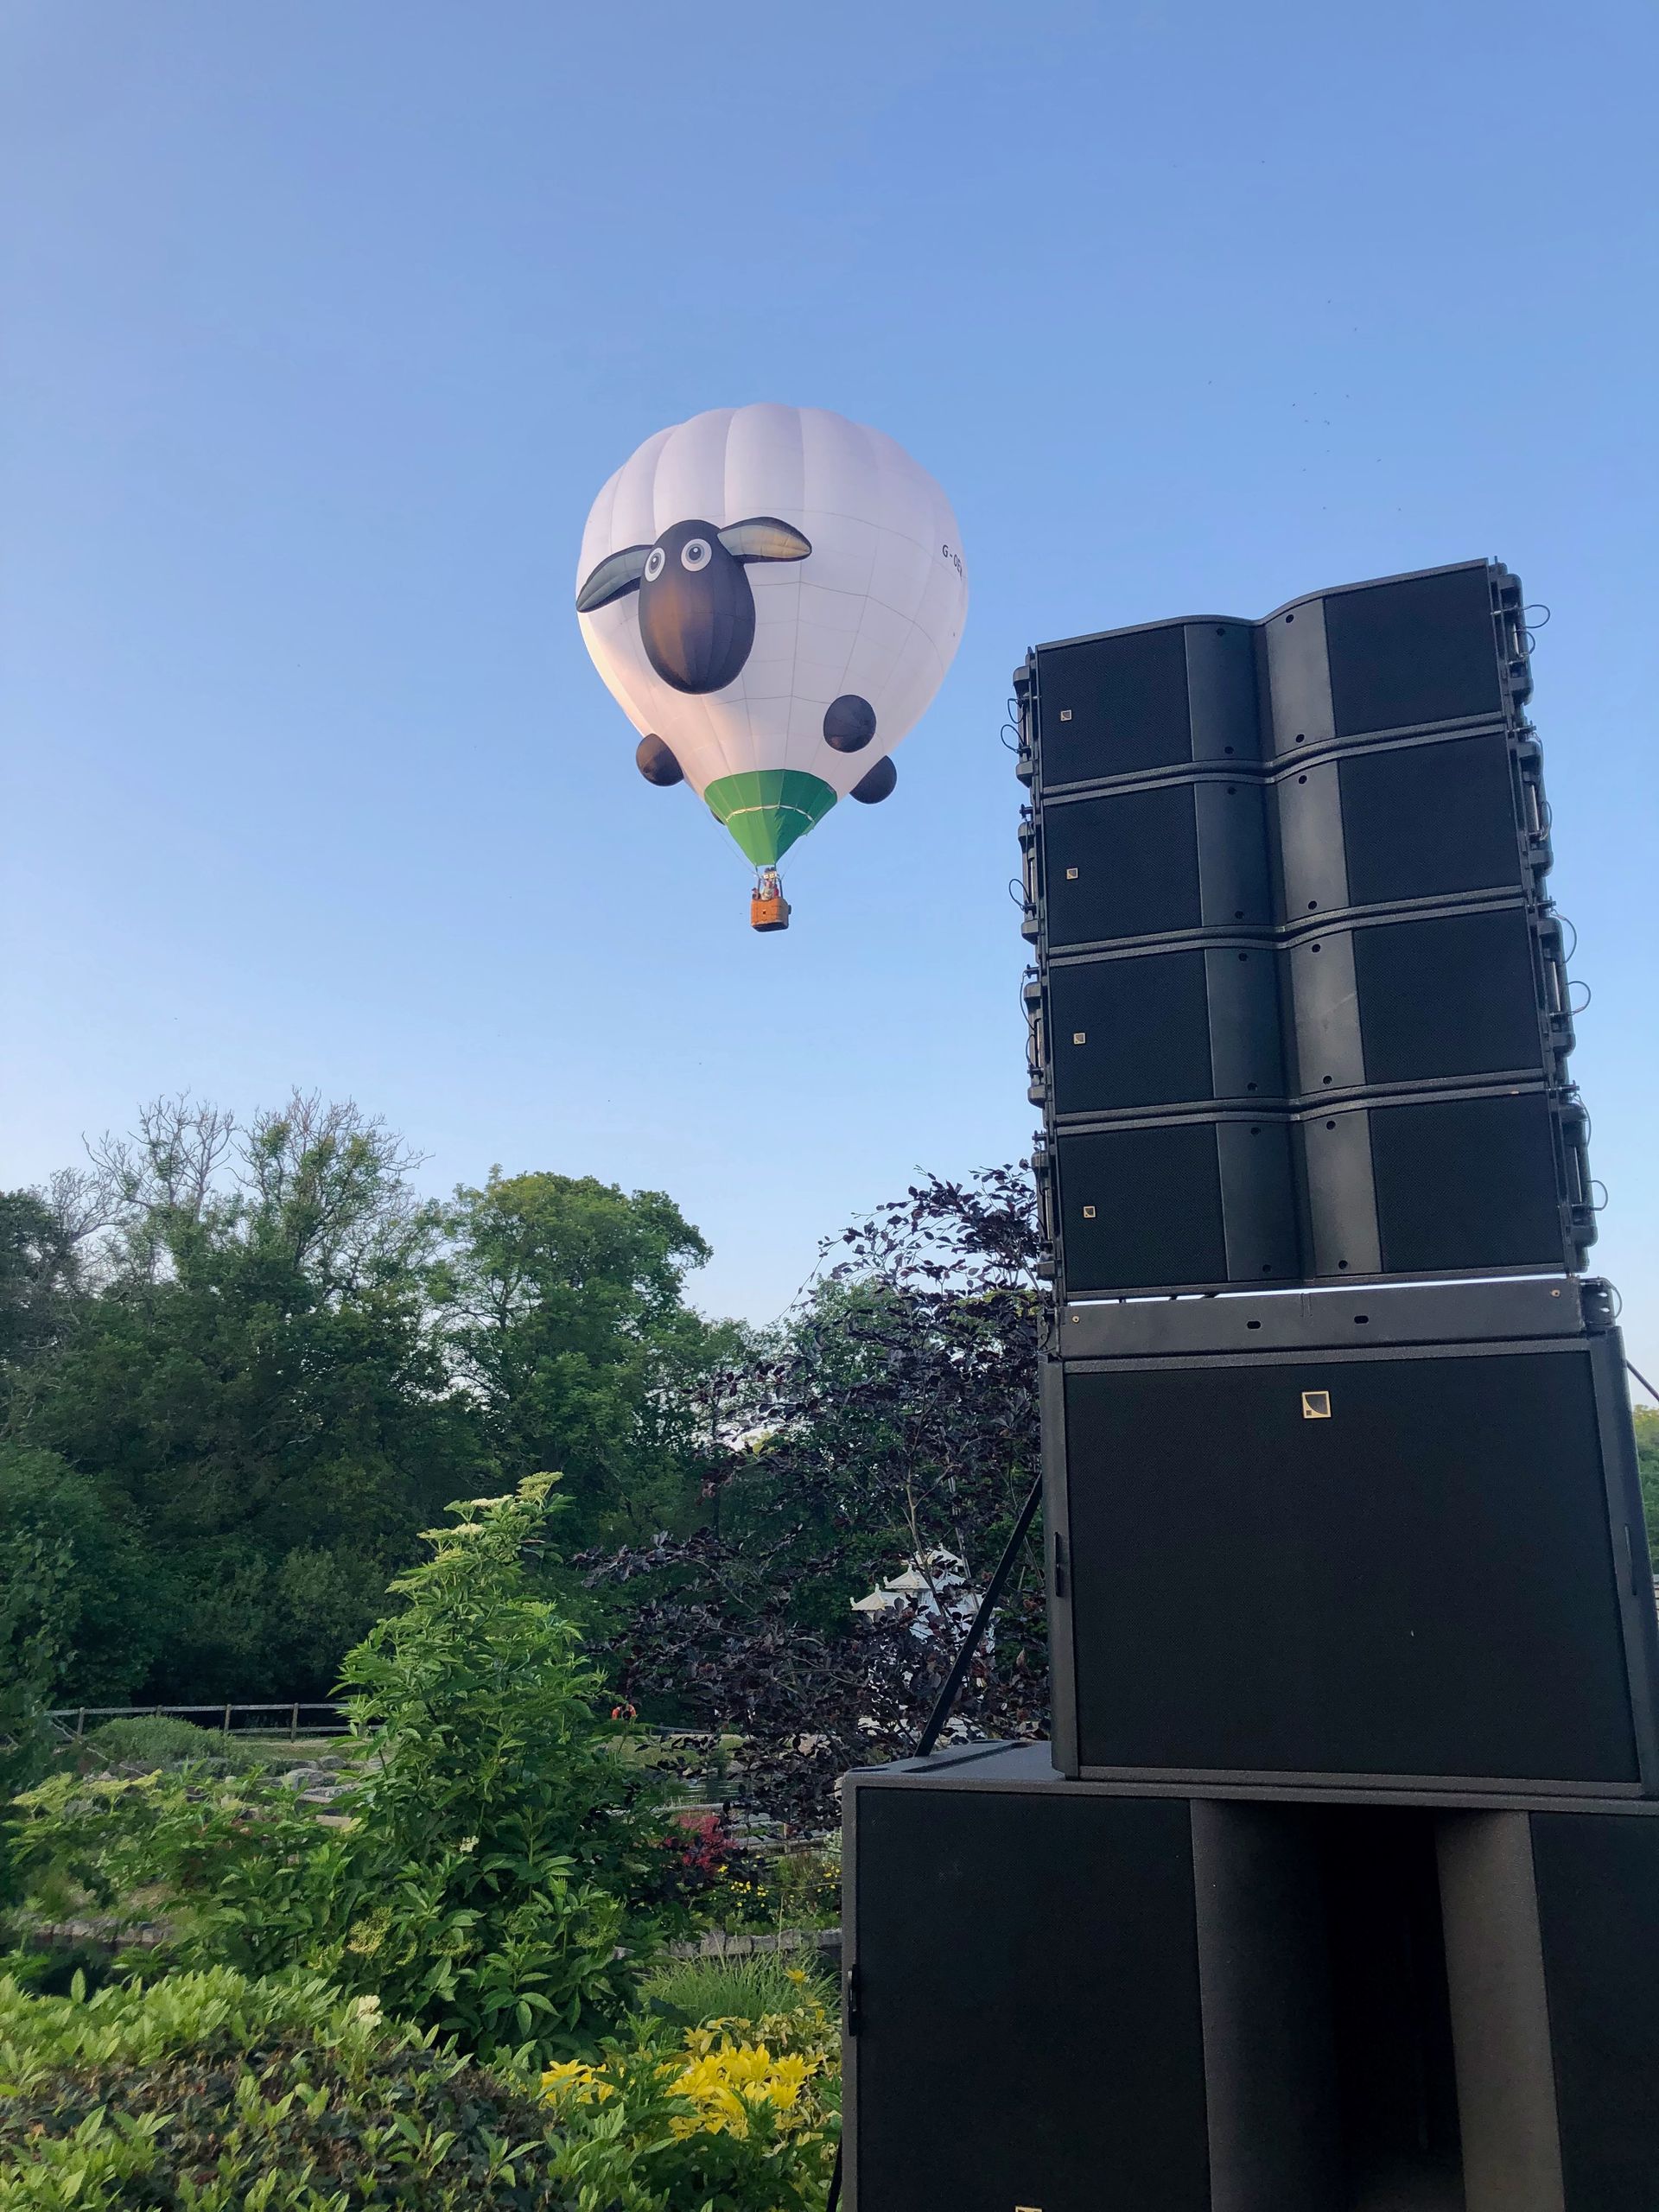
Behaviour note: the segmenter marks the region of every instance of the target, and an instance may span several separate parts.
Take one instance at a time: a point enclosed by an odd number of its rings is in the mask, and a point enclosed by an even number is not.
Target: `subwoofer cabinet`
[[[1061,1779],[1045,1745],[978,1747],[849,1776],[845,1786],[846,2187],[852,2212],[1653,2212],[1659,2188],[1659,1806],[1624,1803],[1557,1810],[1535,1799],[1489,1812],[1434,1800],[1328,1803],[1288,1790],[1270,1802]]]
[[[1464,1792],[1640,1796],[1659,1791],[1659,1643],[1620,1339],[1605,1317],[1605,1287],[1541,1279],[1268,1296],[1072,1305],[1056,1318],[1061,1356],[1045,1361],[1043,1410],[1056,1756],[1068,1773],[1104,1778],[1454,1787]]]

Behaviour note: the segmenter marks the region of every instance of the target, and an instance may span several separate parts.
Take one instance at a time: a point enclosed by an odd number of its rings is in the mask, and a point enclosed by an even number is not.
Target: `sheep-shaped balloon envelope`
[[[602,488],[587,520],[575,587],[583,639],[601,677],[640,734],[637,762],[652,783],[690,782],[757,868],[770,868],[845,795],[869,803],[885,798],[897,781],[888,754],[925,712],[955,654],[965,615],[968,582],[954,515],[940,487],[889,437],[824,410],[762,404],[710,410],[649,438]]]

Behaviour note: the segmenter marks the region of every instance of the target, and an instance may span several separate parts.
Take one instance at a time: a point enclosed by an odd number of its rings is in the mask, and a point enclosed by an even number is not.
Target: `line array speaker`
[[[1038,1157],[1062,1297],[1406,1274],[1578,1268],[1595,1233],[1584,1117],[1565,1075],[1573,1039],[1561,928],[1541,890],[1551,859],[1539,747],[1520,712],[1530,690],[1517,582],[1502,567],[1477,563],[1317,595],[1259,622],[1184,620],[1036,649],[1020,674],[1027,918],[1039,968],[1027,987],[1032,1096],[1046,1116]]]

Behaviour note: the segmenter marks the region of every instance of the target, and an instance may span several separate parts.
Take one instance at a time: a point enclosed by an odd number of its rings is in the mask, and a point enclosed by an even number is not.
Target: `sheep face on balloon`
[[[955,517],[939,486],[887,436],[821,410],[760,404],[710,410],[650,437],[601,490],[587,521],[575,585],[582,637],[601,675],[639,734],[638,766],[652,785],[690,784],[752,861],[768,867],[843,798],[873,804],[896,782],[888,755],[926,709],[955,653],[966,610],[967,582]]]
[[[804,534],[773,517],[755,517],[721,529],[700,518],[676,523],[651,545],[632,545],[599,563],[577,594],[577,612],[587,614],[632,592],[639,593],[639,632],[655,673],[676,690],[690,696],[715,692],[734,681],[748,659],[755,639],[756,613],[753,594],[743,569],[746,562],[804,561],[813,549]]]

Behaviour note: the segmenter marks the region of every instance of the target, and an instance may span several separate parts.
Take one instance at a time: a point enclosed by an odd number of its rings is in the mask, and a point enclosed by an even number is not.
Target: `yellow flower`
[[[817,2069],[818,2061],[798,2053],[780,2053],[775,2058],[766,2045],[721,2039],[717,2044],[708,2030],[693,2031],[686,2037],[690,2063],[664,2067],[671,2094],[686,2100],[694,2109],[671,2120],[671,2131],[679,2140],[698,2132],[729,2133],[741,2139],[747,2137],[753,2111],[768,2106],[784,2126],[804,2117],[798,2111],[807,2081]]]
[[[570,2060],[555,2063],[544,2070],[541,2078],[543,2094],[553,2104],[602,2102],[615,2093],[613,2085],[603,2078],[601,2069],[580,2061]]]

